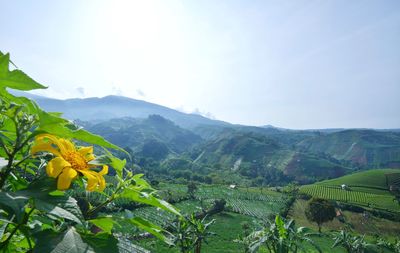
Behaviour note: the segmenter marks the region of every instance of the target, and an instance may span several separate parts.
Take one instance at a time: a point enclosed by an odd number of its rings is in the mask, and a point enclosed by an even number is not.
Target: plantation
[[[226,201],[226,207],[229,211],[265,220],[278,213],[285,207],[288,201],[288,197],[284,194],[265,190],[261,193],[254,191],[248,191],[244,189],[230,189],[226,186],[215,186],[199,185],[195,195],[195,200],[185,200],[175,203],[174,206],[183,213],[188,214],[194,212],[199,212],[208,209],[213,205],[214,201],[222,199]],[[139,216],[143,215],[145,217],[155,221],[160,225],[165,225],[168,218],[171,220],[175,217],[166,212],[150,207],[146,207],[137,209],[133,212]],[[186,185],[170,184],[162,184],[159,194],[164,196],[166,191],[170,193],[167,195],[173,199],[178,199],[186,194],[185,191]]]
[[[387,175],[389,175],[392,181],[396,182],[399,170],[391,169],[385,170],[374,170],[357,173],[336,179],[323,181],[312,185],[301,186],[300,190],[302,193],[316,197],[328,199],[351,204],[358,205],[369,208],[379,209],[392,212],[400,212],[400,206],[394,195],[389,190]],[[345,190],[340,186],[345,184]]]
[[[389,175],[392,181],[399,181],[399,177],[400,169],[379,169],[377,170],[372,170],[361,172],[356,173],[348,175],[338,178],[330,180],[326,180],[321,182],[315,183],[320,185],[339,186],[343,184],[352,187],[359,187],[361,188],[383,190],[388,191],[388,183],[386,175]]]

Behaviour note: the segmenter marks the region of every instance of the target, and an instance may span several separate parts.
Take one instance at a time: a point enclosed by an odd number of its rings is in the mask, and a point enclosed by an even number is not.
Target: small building
[[[349,190],[349,188],[346,184],[342,184],[341,187],[342,190]]]
[[[238,187],[236,185],[232,184],[228,186],[230,187],[228,188],[232,189],[236,189]]]

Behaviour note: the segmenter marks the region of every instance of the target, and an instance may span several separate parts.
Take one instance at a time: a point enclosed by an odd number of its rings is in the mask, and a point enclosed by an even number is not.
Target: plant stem
[[[1,250],[8,245],[9,242],[17,231],[18,231],[21,226],[26,224],[28,221],[29,217],[34,210],[34,208],[31,208],[31,209],[25,216],[22,222],[16,225],[14,229],[13,230],[4,242],[2,242],[0,246],[0,250]],[[29,240],[28,238],[28,242],[30,242]]]

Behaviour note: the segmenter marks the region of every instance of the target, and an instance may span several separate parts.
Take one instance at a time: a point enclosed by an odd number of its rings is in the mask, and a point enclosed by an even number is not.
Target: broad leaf
[[[107,159],[109,159],[109,160],[108,164],[113,168],[114,168],[117,174],[121,179],[122,177],[122,173],[124,168],[126,164],[126,159],[122,160],[112,155],[108,150],[104,149],[107,155]]]
[[[98,218],[90,220],[89,221],[89,222],[95,225],[104,231],[104,232],[111,233],[113,227],[117,222],[111,217],[100,217],[102,218]]]
[[[64,252],[73,253],[105,253],[118,252],[117,241],[114,237],[106,234],[96,235],[97,236],[89,235],[81,236],[75,229],[73,226],[66,231],[62,233],[57,233],[50,230],[46,230],[35,235],[36,239],[36,244],[33,252],[42,253],[66,253]]]
[[[161,208],[162,209],[175,214],[176,215],[181,216],[181,215],[178,210],[175,209],[172,205],[165,201],[157,198],[150,193],[147,193],[139,190],[133,186],[132,185],[129,187],[124,189],[118,196],[118,197],[125,198],[129,199],[133,201]]]
[[[130,218],[126,218],[122,221],[128,222],[140,229],[145,231],[153,235],[159,239],[171,245],[173,244],[171,239],[167,237],[162,232],[166,233],[166,231],[162,228],[140,217],[132,217],[133,215],[130,211],[126,210],[127,217],[131,217]]]
[[[83,215],[82,215],[75,199],[74,198],[58,194],[54,194],[55,184],[55,180],[49,178],[45,178],[35,182],[31,184],[29,188],[23,191],[19,192],[25,196],[34,198],[36,209],[46,212],[57,217],[66,219],[71,220],[81,225],[81,220],[83,220]]]
[[[68,121],[53,114],[42,111],[39,112],[40,124],[38,130],[42,131],[65,138],[72,138],[80,140],[89,143],[97,145],[108,148],[119,150],[126,153],[126,151],[119,147],[107,141],[102,137],[98,135],[93,134],[87,131],[82,129],[78,129],[72,124]]]
[[[18,70],[9,71],[9,66],[10,58],[8,53],[4,55],[4,54],[0,53],[0,89],[10,88],[20,90],[46,89],[46,87],[42,85],[35,81],[23,72]]]
[[[22,194],[19,192],[0,192],[0,208],[6,210],[9,214],[13,214],[16,216],[16,220],[19,222],[21,221],[25,213],[24,207],[27,203],[29,199],[29,197],[24,194]]]
[[[91,246],[92,249],[97,253],[106,253],[119,252],[118,246],[118,240],[110,234],[101,233],[103,234],[89,235],[82,235],[82,238],[85,243]]]

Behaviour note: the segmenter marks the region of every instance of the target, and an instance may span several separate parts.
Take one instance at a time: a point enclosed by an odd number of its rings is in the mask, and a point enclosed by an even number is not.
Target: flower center
[[[80,154],[76,152],[69,152],[66,154],[64,154],[64,159],[70,163],[72,168],[78,170],[84,170],[88,168],[87,162],[86,161],[84,157]]]

